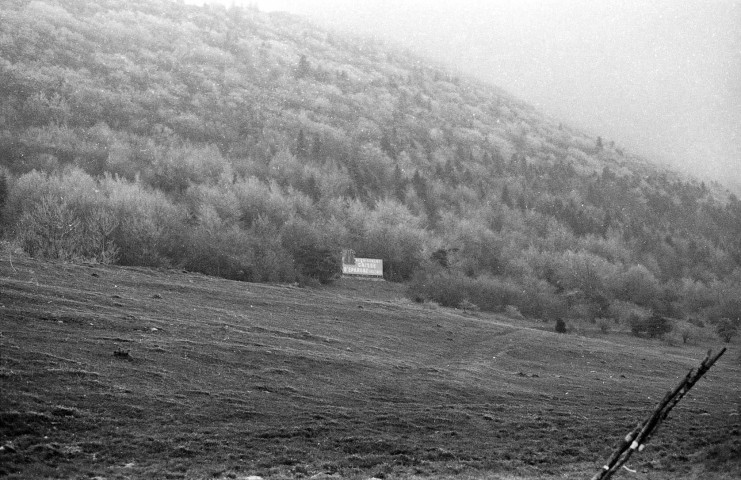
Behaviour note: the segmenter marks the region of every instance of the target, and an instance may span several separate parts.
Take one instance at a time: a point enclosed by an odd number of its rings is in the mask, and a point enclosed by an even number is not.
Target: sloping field
[[[473,314],[411,303],[403,298],[403,287],[383,282],[344,281],[317,289],[233,282],[175,271],[46,263],[10,255],[5,251],[0,262],[0,474],[9,478],[184,478],[297,477],[390,478],[401,477],[468,478],[590,478],[623,435],[651,412],[657,401],[703,358],[709,345],[677,347],[614,333],[593,338],[553,333],[550,325],[485,314]],[[623,478],[735,478],[739,473],[739,390],[741,374],[736,343],[675,410],[645,451],[633,459]]]

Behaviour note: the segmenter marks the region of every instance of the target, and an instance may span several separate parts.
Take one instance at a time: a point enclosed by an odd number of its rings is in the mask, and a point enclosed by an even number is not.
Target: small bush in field
[[[558,318],[556,321],[555,326],[555,331],[558,333],[566,333],[567,331],[567,327],[565,322],[562,318]]]
[[[600,318],[596,320],[596,322],[599,328],[602,333],[607,333],[610,331],[611,327],[611,323],[610,319],[604,318]]]
[[[737,335],[739,327],[737,323],[728,318],[721,318],[716,325],[716,332],[721,339],[726,343],[729,343],[733,337]]]
[[[672,330],[672,325],[670,321],[665,317],[657,314],[653,314],[647,321],[647,332],[650,338],[661,338]]]
[[[32,256],[66,261],[91,260],[106,264],[115,263],[118,250],[110,237],[117,222],[108,210],[87,205],[76,205],[47,194],[43,196],[23,214],[18,225],[19,233],[17,239],[28,254]]]
[[[423,272],[417,275],[410,284],[409,289],[409,296],[414,299],[420,298],[424,300],[431,300],[436,302],[445,307],[458,307],[463,300],[467,297],[467,285],[473,280],[463,276],[445,273],[441,271],[434,271],[430,272]]]
[[[672,324],[667,318],[657,314],[654,314],[645,320],[636,315],[631,317],[629,321],[632,334],[638,336],[645,334],[652,338],[661,338],[672,330]]]
[[[508,316],[519,319],[523,319],[524,317],[520,311],[516,306],[512,305],[506,305],[505,310],[505,312]]]

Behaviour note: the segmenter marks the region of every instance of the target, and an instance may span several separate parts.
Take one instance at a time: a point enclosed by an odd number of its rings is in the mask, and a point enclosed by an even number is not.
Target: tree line
[[[0,53],[0,190],[3,236],[34,256],[119,264],[175,267],[244,281],[331,281],[337,271],[340,248],[352,248],[360,256],[382,258],[388,280],[410,282],[411,296],[452,306],[471,305],[494,311],[515,305],[523,314],[544,318],[612,318],[627,322],[657,314],[679,318],[741,321],[741,206],[738,198],[714,186],[659,169],[601,138],[594,138],[545,118],[532,108],[494,88],[471,79],[454,78],[443,69],[405,52],[362,39],[328,33],[293,17],[264,14],[253,9],[187,6],[163,0],[86,2],[17,0],[4,3]]]

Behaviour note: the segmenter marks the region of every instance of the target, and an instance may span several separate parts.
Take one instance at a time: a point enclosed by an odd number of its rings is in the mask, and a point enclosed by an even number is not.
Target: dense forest
[[[262,13],[253,8],[196,7],[165,0],[4,0],[0,9],[0,222],[4,240],[30,255],[61,260],[179,268],[248,282],[331,281],[341,248],[352,248],[359,257],[383,258],[386,279],[409,282],[412,298],[494,311],[515,308],[525,315],[551,320],[558,318],[631,322],[657,315],[716,324],[741,322],[741,200],[723,189],[654,166],[601,137],[594,138],[548,117],[491,85],[453,75],[433,63],[380,42],[328,32],[290,15]]]

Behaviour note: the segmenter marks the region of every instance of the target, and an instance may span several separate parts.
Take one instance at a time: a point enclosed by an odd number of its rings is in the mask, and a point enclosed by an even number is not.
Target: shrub
[[[248,233],[253,238],[252,243],[253,274],[252,281],[261,282],[293,282],[296,277],[295,265],[291,255],[281,244],[278,226],[266,218],[260,216]]]
[[[633,303],[617,300],[613,300],[607,309],[607,314],[617,322],[622,324],[629,325],[630,320],[633,315],[645,318],[648,314],[648,310]]]
[[[212,207],[207,207],[200,212],[199,224],[186,228],[181,228],[177,235],[179,248],[171,254],[170,259],[180,267],[188,270],[235,280],[252,281],[254,260],[252,253],[253,239],[245,232],[234,226],[225,226]]]
[[[190,183],[198,184],[207,183],[218,183],[222,181],[231,181],[232,173],[231,165],[223,157],[216,146],[185,145],[180,147],[175,147],[160,153],[152,164],[152,173],[149,182],[153,186],[167,192],[183,193]]]
[[[303,245],[294,255],[294,259],[301,274],[317,280],[323,284],[328,284],[339,278],[342,272],[342,265],[339,252],[334,249],[312,245]]]
[[[603,297],[607,286],[607,280],[615,276],[617,267],[601,257],[585,252],[576,252],[569,251],[556,256],[550,261],[553,269],[552,280],[565,290],[579,290],[589,299]]]
[[[409,289],[409,296],[414,299],[419,298],[426,300],[432,300],[442,306],[456,308],[467,296],[468,285],[471,280],[459,274],[450,274],[439,272],[421,272],[411,281]]]
[[[252,227],[260,216],[265,218],[275,225],[280,226],[289,221],[292,217],[299,216],[303,218],[313,218],[316,212],[311,199],[304,194],[289,187],[284,189],[274,181],[267,184],[254,177],[235,182],[231,187],[237,202],[241,222],[246,229]]]
[[[19,233],[18,239],[23,250],[31,256],[68,261],[80,256],[80,244],[82,240],[79,235],[80,220],[66,204],[49,195],[45,195],[22,216],[18,226]]]
[[[434,301],[443,306],[460,308],[462,302],[467,301],[485,311],[503,311],[507,306],[511,306],[524,315],[531,317],[550,318],[565,314],[565,302],[555,294],[546,281],[534,281],[519,283],[511,279],[486,275],[476,278],[466,276],[459,272],[447,270],[435,263],[431,262],[417,274],[410,284],[409,295],[411,299],[420,298]]]
[[[567,327],[565,321],[561,318],[557,318],[556,320],[555,327],[555,331],[558,333],[566,333],[567,331]]]
[[[63,200],[46,195],[22,216],[18,226],[19,233],[17,238],[25,252],[32,256],[69,261],[84,259],[97,261],[101,263],[114,263],[118,250],[110,238],[116,223],[108,211],[100,209],[85,215],[73,205]]]
[[[638,336],[645,334],[652,338],[661,338],[672,330],[672,323],[665,317],[657,314],[653,314],[649,318],[643,319],[636,315],[632,316],[629,321],[632,334]]]
[[[459,308],[465,311],[471,311],[475,312],[480,310],[479,306],[466,299],[465,299],[459,303]]]
[[[672,330],[672,325],[668,318],[660,315],[654,314],[647,321],[647,332],[650,338],[654,338],[656,337],[661,338]]]
[[[680,331],[680,333],[683,344],[686,344],[690,338],[691,337],[691,333],[689,329],[685,328]]]
[[[421,262],[424,243],[427,232],[422,228],[420,219],[414,216],[404,205],[392,200],[383,200],[378,202],[375,210],[369,212],[356,203],[348,209],[348,221],[350,233],[354,238],[351,246],[359,257],[383,258],[384,278],[393,281],[403,281],[411,279]]]
[[[520,282],[520,294],[518,295],[519,303],[516,304],[523,314],[530,317],[548,319],[564,315],[567,310],[567,301],[562,297],[557,295],[554,287],[544,280],[529,279]]]
[[[611,290],[618,299],[640,305],[651,305],[660,295],[660,289],[659,282],[647,268],[641,265],[633,265],[611,278]]]
[[[59,190],[53,186],[48,175],[34,170],[28,173],[21,175],[14,183],[8,194],[5,205],[4,218],[9,225],[16,225],[20,220],[26,211],[27,212],[47,194],[55,195]]]
[[[500,311],[511,305],[522,311],[521,307],[527,302],[524,296],[522,287],[517,284],[502,277],[487,276],[480,277],[472,284],[472,288],[468,295],[471,301],[480,306],[483,310],[494,311]]]
[[[716,305],[709,309],[709,313],[708,318],[711,322],[716,323],[723,319],[729,319],[736,324],[741,323],[741,288],[737,287],[733,288],[729,287],[724,288],[720,287],[718,293],[718,300]]]
[[[119,250],[119,263],[123,265],[162,267],[172,266],[174,259],[182,258],[183,249],[180,243],[184,226],[185,214],[182,208],[176,206],[161,192],[145,188],[139,183],[130,183],[124,180],[107,177],[101,183],[108,198],[108,203],[118,223],[110,236]]]
[[[195,212],[206,207],[212,207],[218,215],[225,225],[233,225],[239,222],[241,215],[240,205],[234,191],[227,185],[212,185],[202,184],[190,186],[183,197],[183,203],[188,206],[189,211]]]
[[[488,228],[482,214],[480,218],[471,218],[459,219],[448,215],[442,220],[446,225],[446,229],[450,231],[452,235],[449,241],[459,249],[455,256],[457,268],[472,276],[476,276],[486,273],[501,273],[502,261],[502,240],[495,232]]]
[[[738,323],[728,318],[721,318],[716,325],[716,332],[718,335],[724,342],[729,343],[733,337],[737,335],[739,327]]]
[[[700,332],[698,328],[694,325],[690,323],[683,326],[679,333],[682,339],[683,344],[691,343],[691,341],[695,340],[700,336]]]
[[[111,237],[118,222],[94,179],[77,168],[70,168],[59,174],[49,175],[32,172],[19,178],[8,200],[8,219],[16,229],[16,240],[29,255],[66,261],[89,260],[105,263],[112,263],[116,260],[118,249]]]
[[[312,223],[298,217],[293,217],[282,226],[280,236],[282,245],[291,255],[300,275],[313,279],[323,284],[331,283],[342,274],[342,264],[340,256],[340,250],[336,243],[342,239],[336,238],[341,235],[334,226],[325,222],[321,224]]]
[[[712,305],[715,299],[715,294],[714,289],[701,282],[686,278],[683,278],[675,288],[679,296],[682,307],[686,311],[695,312],[706,308]]]
[[[644,319],[640,317],[640,316],[636,314],[631,314],[628,320],[628,325],[630,326],[631,332],[634,336],[640,336],[645,330],[644,323]]]
[[[444,268],[448,268],[449,266],[448,249],[441,248],[432,253],[430,259],[438,264]],[[0,197],[0,201],[2,200]]]
[[[524,319],[524,317],[520,311],[516,306],[512,305],[506,305],[504,311],[509,317],[517,319]]]

